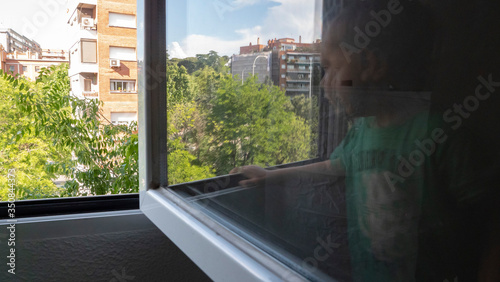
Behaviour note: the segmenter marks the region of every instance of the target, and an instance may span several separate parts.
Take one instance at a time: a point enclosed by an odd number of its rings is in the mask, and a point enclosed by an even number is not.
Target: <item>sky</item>
[[[74,43],[71,34],[72,28],[67,24],[70,14],[68,13],[75,4],[76,0],[20,0],[10,1],[2,0],[0,12],[0,26],[10,28],[30,39],[34,40],[40,44],[43,49],[68,49]]]
[[[239,47],[257,43],[259,36],[261,44],[266,44],[268,39],[288,37],[298,40],[300,34],[303,42],[311,42],[319,37],[319,13],[321,1],[315,0],[167,0],[167,47],[171,57],[182,58],[199,54],[205,54],[212,50],[216,51],[221,55],[230,55],[239,53]],[[9,1],[3,0],[0,12],[0,26],[9,27],[31,39],[35,40],[45,49],[68,49],[76,41],[73,35],[74,29],[66,23],[78,0],[25,0]]]

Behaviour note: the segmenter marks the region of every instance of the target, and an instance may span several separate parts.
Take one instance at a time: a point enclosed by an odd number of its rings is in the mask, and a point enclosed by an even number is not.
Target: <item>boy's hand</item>
[[[240,173],[244,176],[248,178],[247,180],[243,180],[239,182],[239,185],[246,187],[263,184],[264,181],[267,177],[269,172],[263,168],[262,168],[258,166],[250,165],[251,166],[246,166],[235,168],[234,169],[230,171],[230,174]]]

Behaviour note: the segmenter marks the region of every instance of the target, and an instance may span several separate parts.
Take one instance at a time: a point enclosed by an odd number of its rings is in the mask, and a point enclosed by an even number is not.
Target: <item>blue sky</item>
[[[301,34],[303,42],[309,42],[318,38],[320,33],[318,12],[320,0],[167,0],[167,46],[172,57],[185,57],[214,50],[223,55],[230,55],[239,52],[239,46],[257,43],[257,36],[263,45],[271,38],[291,37],[297,39]],[[77,0],[23,0],[19,1],[3,1],[0,13],[0,25],[12,28],[16,31],[40,43],[42,48],[67,49],[75,42],[74,29],[66,24],[72,10]]]
[[[319,13],[321,1],[313,0],[306,1],[302,0],[169,0],[167,15],[167,44],[171,57],[178,57],[193,56],[198,53],[206,53],[210,50],[214,50],[224,55],[238,54],[240,46],[248,45],[249,43],[256,44],[259,36],[261,44],[266,44],[268,39],[276,38],[289,37],[297,39],[301,34],[303,42],[311,42],[319,37]]]

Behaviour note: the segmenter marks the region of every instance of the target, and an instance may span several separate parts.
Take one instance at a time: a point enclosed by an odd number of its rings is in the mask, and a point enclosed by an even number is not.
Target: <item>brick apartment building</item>
[[[311,82],[315,73],[315,66],[318,66],[320,59],[319,49],[320,45],[319,39],[313,43],[302,43],[301,36],[298,43],[292,38],[284,38],[268,40],[267,45],[261,45],[259,38],[256,45],[241,46],[239,55],[233,55],[231,64],[232,68],[232,74],[241,76],[240,72],[247,74],[249,69],[251,75],[253,68],[256,68],[255,73],[259,75],[259,83],[263,79],[261,76],[268,75],[274,84],[285,90],[287,95],[291,96],[310,93],[311,89]],[[263,69],[256,67],[260,64],[267,63],[263,60],[255,60],[252,66],[248,58],[256,58],[260,56],[268,57],[267,62],[269,65],[267,72],[258,73],[257,69]]]
[[[136,0],[84,0],[79,2],[71,9],[68,24],[75,29],[75,42],[70,49],[70,67],[69,72],[72,95],[81,98],[89,98],[98,99],[103,102],[102,112],[105,120],[114,124],[126,123],[137,120],[137,95],[136,14]]]

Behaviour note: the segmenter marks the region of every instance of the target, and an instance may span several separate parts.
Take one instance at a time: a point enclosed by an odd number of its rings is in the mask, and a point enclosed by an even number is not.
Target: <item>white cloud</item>
[[[178,42],[173,42],[168,48],[169,56],[173,58],[184,58],[188,56],[186,54]]]
[[[262,2],[262,0],[234,0],[233,2],[232,0],[231,6],[235,7],[236,8],[242,8],[246,6],[249,6],[254,5],[260,2]]]
[[[261,44],[267,44],[267,40],[277,38],[291,37],[297,40],[302,36],[302,42],[309,43],[319,38],[320,31],[319,28],[320,25],[319,18],[315,16],[315,1],[291,0],[275,0],[279,5],[269,8],[267,15],[262,24],[249,28],[236,31],[238,35],[234,40],[225,40],[215,37],[198,34],[193,34],[188,36],[180,43],[174,42],[169,46],[169,50],[179,49],[184,52],[176,52],[175,56],[173,52],[168,51],[172,57],[181,58],[194,56],[197,54],[206,54],[211,50],[215,50],[221,55],[231,55],[239,52],[239,47],[248,45],[249,43],[256,44],[259,37]],[[262,0],[234,0],[240,5],[252,5]]]

